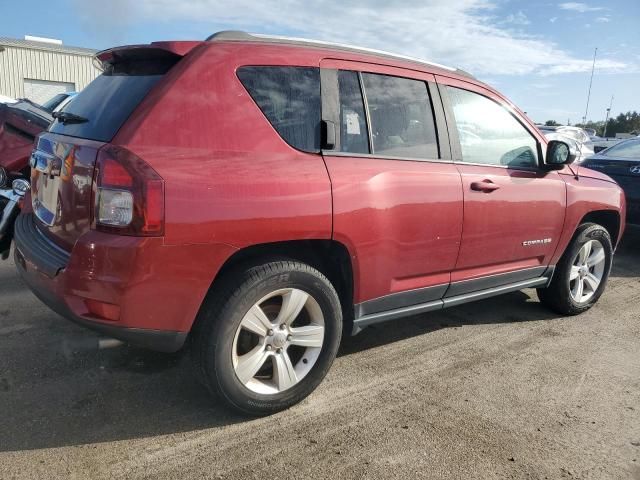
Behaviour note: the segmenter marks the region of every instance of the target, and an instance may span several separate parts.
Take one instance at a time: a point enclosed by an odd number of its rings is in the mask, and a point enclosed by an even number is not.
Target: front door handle
[[[491,180],[485,179],[486,180],[473,182],[470,185],[471,190],[484,192],[489,193],[496,190],[500,188],[500,186],[492,182]]]

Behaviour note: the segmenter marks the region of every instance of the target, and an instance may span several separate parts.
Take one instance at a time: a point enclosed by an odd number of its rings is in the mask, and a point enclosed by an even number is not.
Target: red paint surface
[[[405,290],[556,262],[585,214],[594,209],[620,211],[624,200],[617,188],[610,183],[551,172],[526,172],[442,162],[401,161],[376,158],[332,157],[300,152],[287,145],[276,133],[236,77],[235,70],[241,65],[284,65],[319,66],[323,59],[340,57],[322,64],[336,68],[359,61],[369,71],[433,80],[473,89],[483,85],[442,69],[421,67],[411,63],[323,49],[257,44],[215,42],[173,46],[189,53],[149,94],[112,141],[145,160],[165,180],[165,237],[141,239],[96,232],[89,229],[90,206],[84,181],[91,176],[90,159],[99,145],[76,141],[74,168],[82,181],[76,186],[66,183],[62,194],[69,209],[77,208],[48,232],[61,246],[72,252],[70,265],[54,280],[38,280],[64,298],[77,315],[88,315],[85,298],[120,306],[119,326],[188,331],[205,294],[224,262],[237,250],[253,245],[290,240],[331,238],[347,246],[354,271],[354,303]],[[501,187],[492,193],[471,191],[470,183],[489,179]],[[516,113],[545,147],[545,139],[516,108]],[[551,244],[524,247],[522,241],[552,237]],[[510,106],[498,93],[487,89],[486,94]],[[47,133],[43,138],[65,143]]]

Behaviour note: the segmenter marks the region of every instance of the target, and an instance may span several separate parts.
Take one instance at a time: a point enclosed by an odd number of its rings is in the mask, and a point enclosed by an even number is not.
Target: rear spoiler
[[[111,65],[130,61],[143,60],[160,60],[175,61],[184,56],[197,46],[205,42],[197,41],[169,41],[167,42],[153,42],[149,44],[144,44],[115,47],[98,52],[94,56],[94,64],[99,70],[103,71]]]

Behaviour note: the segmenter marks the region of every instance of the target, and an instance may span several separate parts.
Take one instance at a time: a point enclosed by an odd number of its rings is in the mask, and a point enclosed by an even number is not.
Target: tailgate
[[[36,149],[32,152],[31,163],[32,169],[31,178],[33,211],[37,217],[40,230],[55,243],[69,252],[78,238],[90,229],[92,201],[92,181],[97,152],[105,142],[63,136],[51,133],[45,133],[39,137]]]
[[[71,251],[77,239],[91,228],[93,204],[93,177],[99,149],[111,141],[132,113],[164,76],[182,57],[163,44],[153,44],[145,46],[124,47],[99,53],[96,57],[101,60],[105,71],[99,76],[60,111],[55,114],[56,119],[50,126],[48,131],[39,137],[31,158],[32,174],[32,203],[39,230],[64,250]],[[170,44],[174,48],[192,46]]]

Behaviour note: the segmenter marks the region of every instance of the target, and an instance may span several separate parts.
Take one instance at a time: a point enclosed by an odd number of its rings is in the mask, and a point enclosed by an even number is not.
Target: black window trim
[[[369,155],[375,156],[375,151],[372,132],[371,123],[369,104],[363,79],[362,73],[361,71],[357,71],[358,80],[360,87],[361,94],[364,107],[367,130],[369,150]],[[338,93],[338,99],[339,97],[339,91]]]
[[[335,125],[339,125],[339,96],[337,74],[338,70],[347,70],[357,72],[363,99],[367,127],[369,148],[371,153],[366,154],[362,153],[340,152],[341,141],[339,129],[336,135],[336,143],[333,149],[322,148],[321,152],[323,156],[347,157],[405,161],[441,163],[453,163],[450,141],[447,127],[446,116],[436,83],[432,81],[406,76],[390,75],[378,72],[364,72],[354,67],[353,69],[340,68],[342,69],[322,68],[320,76],[321,81],[322,105],[321,112],[323,121],[333,122]],[[391,76],[425,83],[431,103],[439,159],[395,156],[375,154],[371,129],[369,106],[362,77],[362,73]]]
[[[488,167],[521,171],[534,172],[548,172],[544,167],[543,155],[541,142],[538,139],[532,132],[511,110],[506,108],[503,104],[481,93],[474,90],[456,86],[452,86],[445,84],[437,83],[437,89],[439,91],[449,132],[453,163],[463,165],[467,165]],[[524,129],[536,142],[537,150],[537,159],[538,163],[537,167],[516,166],[478,163],[467,162],[463,160],[461,146],[460,142],[452,104],[446,87],[455,88],[479,95],[493,102],[508,112]]]

